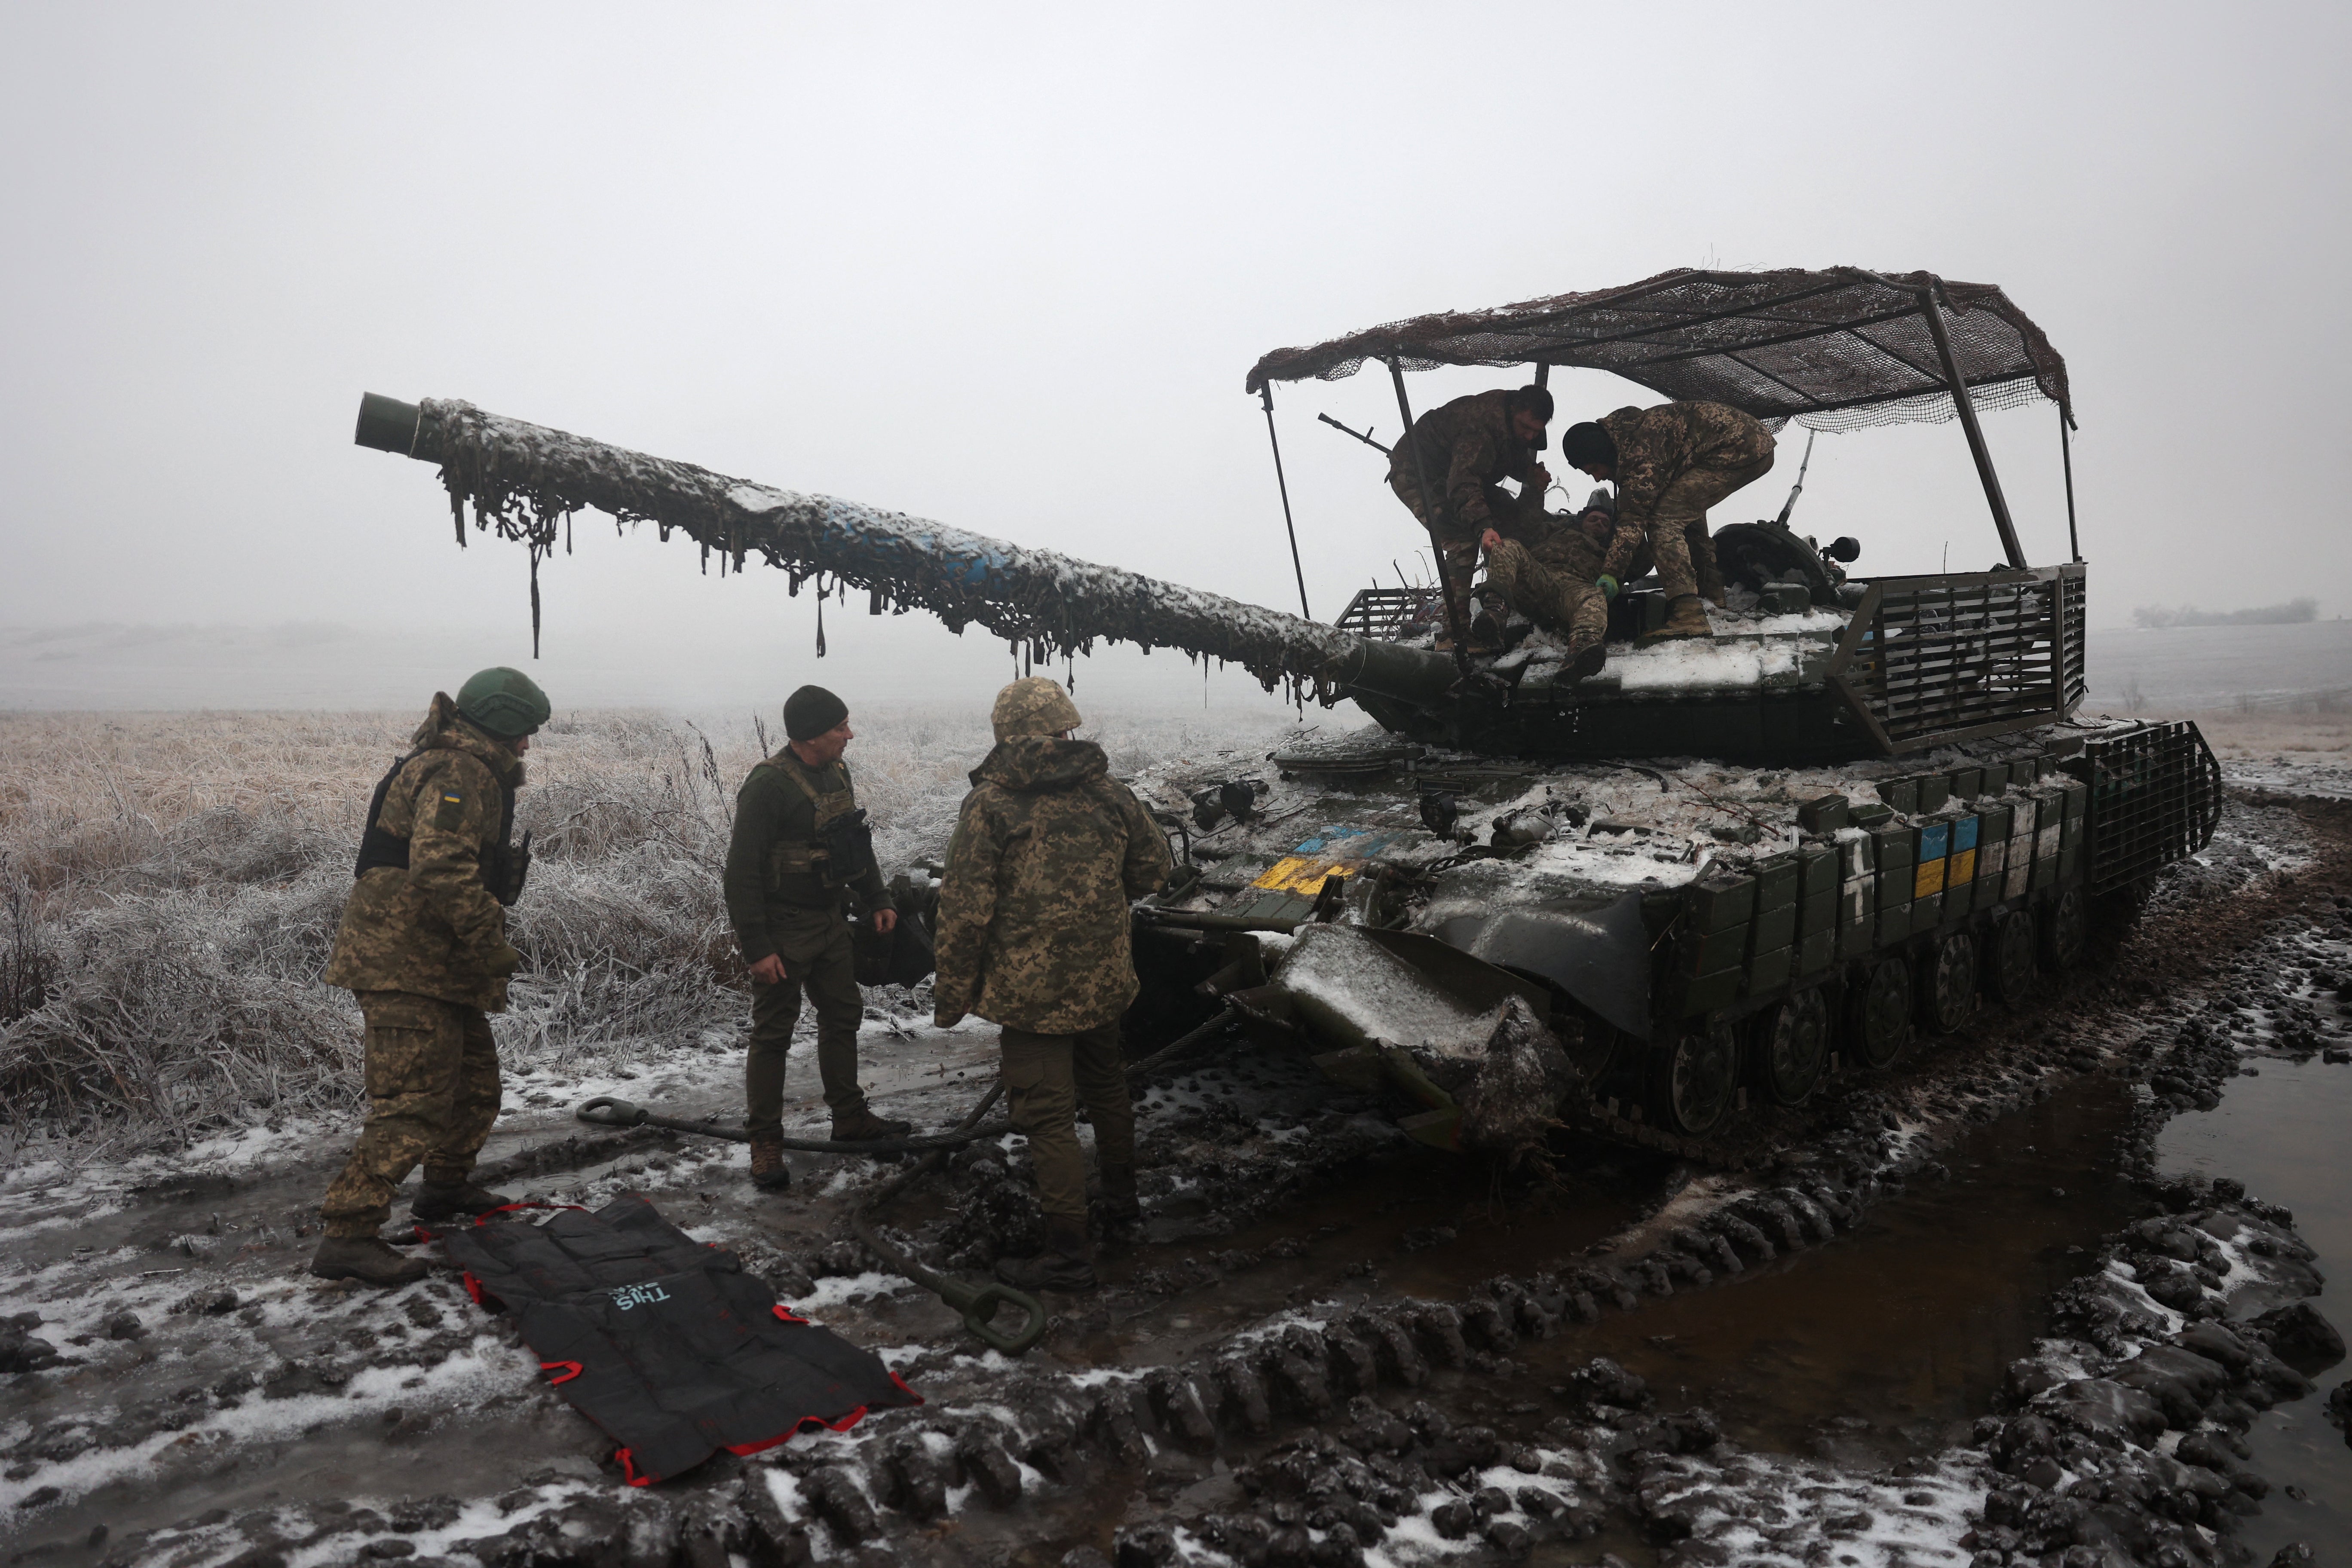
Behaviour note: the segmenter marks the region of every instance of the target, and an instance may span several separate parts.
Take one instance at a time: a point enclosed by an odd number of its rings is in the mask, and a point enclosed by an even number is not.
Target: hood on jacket
[[[1018,794],[1070,788],[1108,773],[1108,757],[1097,742],[1045,736],[1025,736],[999,742],[970,777],[975,786],[987,782]]]
[[[410,738],[412,750],[462,750],[485,763],[507,788],[520,787],[524,782],[525,763],[509,745],[466,720],[458,711],[452,697],[436,691],[423,722]]]

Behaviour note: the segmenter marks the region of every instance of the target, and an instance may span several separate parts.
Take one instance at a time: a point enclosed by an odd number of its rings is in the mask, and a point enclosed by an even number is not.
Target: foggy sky
[[[2001,284],[2068,358],[2081,425],[2074,458],[2094,626],[2155,601],[2230,607],[2310,594],[2345,611],[2347,101],[2342,6],[1209,6],[1162,7],[41,6],[0,5],[0,628],[19,636],[80,626],[348,628],[313,644],[312,702],[373,701],[379,680],[333,652],[415,644],[455,669],[529,657],[521,552],[484,540],[460,553],[430,468],[350,444],[360,393],[444,396],[778,485],[845,496],[1280,607],[1297,607],[1262,415],[1241,382],[1259,353],[1409,315],[1625,283],[1674,266],[1862,266]],[[772,572],[702,578],[694,550],[585,523],[577,554],[546,568],[548,684],[625,668],[630,700],[828,683],[961,694],[1004,679],[1003,647],[927,621],[828,613],[832,658],[812,661],[813,610]],[[1957,425],[1822,436],[1797,523],[1864,540],[1861,573],[1982,567],[1999,552]],[[1421,542],[1372,454],[1314,422],[1321,411],[1392,439],[1399,421],[1383,375],[1276,390],[1311,603],[1324,619]],[[2066,555],[2054,413],[2046,404],[1985,420],[2030,558]],[[1559,373],[1556,426],[1656,396],[1600,373]],[[1167,654],[1107,664],[1098,690],[1201,692],[1200,676]],[[1507,371],[1447,371],[1410,378],[1417,405],[1524,378]],[[1797,457],[1785,435],[1781,467],[1714,521],[1777,511]],[[29,690],[23,663],[0,659],[0,707]]]

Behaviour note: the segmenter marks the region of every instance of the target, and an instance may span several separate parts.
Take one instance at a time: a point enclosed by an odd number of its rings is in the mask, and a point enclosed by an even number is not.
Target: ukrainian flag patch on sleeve
[[[442,793],[435,818],[435,827],[444,831],[456,831],[464,826],[464,804],[462,796],[454,793]]]

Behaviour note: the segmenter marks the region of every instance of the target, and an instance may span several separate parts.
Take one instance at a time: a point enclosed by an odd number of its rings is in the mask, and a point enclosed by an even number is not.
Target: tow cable
[[[868,1155],[919,1152],[924,1158],[851,1210],[850,1223],[861,1244],[898,1272],[934,1294],[961,1316],[966,1331],[1003,1354],[1017,1357],[1040,1342],[1050,1320],[1044,1304],[1028,1293],[997,1282],[977,1285],[928,1269],[882,1237],[870,1214],[943,1163],[950,1151],[1015,1131],[1010,1119],[975,1126],[1004,1092],[1001,1078],[966,1117],[947,1133],[854,1142],[783,1137],[782,1147],[802,1152]],[[575,1118],[593,1125],[618,1128],[647,1126],[741,1142],[751,1140],[747,1129],[660,1115],[616,1097],[596,1096],[580,1105]],[[1130,1083],[1139,1084],[1149,1074],[1217,1035],[1240,1018],[1239,1009],[1230,1001],[1213,1017],[1126,1070]],[[1023,1320],[1016,1332],[997,1328],[992,1320],[1007,1304],[1019,1310]]]

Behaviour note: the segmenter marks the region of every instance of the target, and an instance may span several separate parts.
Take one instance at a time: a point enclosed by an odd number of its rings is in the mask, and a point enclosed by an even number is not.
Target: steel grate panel
[[[1889,752],[1917,750],[1944,741],[2045,723],[2071,712],[2084,692],[2083,613],[2086,581],[2080,563],[2020,575],[2006,573],[1954,574],[1885,579],[1874,584],[1848,640],[1852,652],[1836,676],[1842,689],[1868,721]]]
[[[2195,724],[2185,721],[2147,724],[2126,734],[2087,742],[2081,770],[2089,786],[2087,887],[2093,894],[2107,892],[2205,848],[2217,826],[2221,805],[2221,779],[2218,763]]]
[[[1371,588],[1359,591],[1335,622],[1339,629],[1378,640],[1397,641],[1432,630],[1442,619],[1444,611],[1435,586],[1424,587]]]

